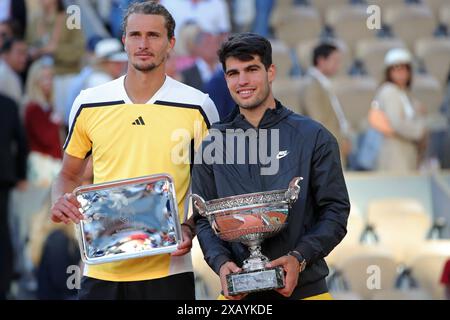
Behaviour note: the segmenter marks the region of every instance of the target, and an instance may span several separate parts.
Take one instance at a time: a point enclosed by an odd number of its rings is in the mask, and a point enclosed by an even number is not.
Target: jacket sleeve
[[[350,209],[350,202],[342,170],[339,153],[339,147],[334,137],[325,130],[321,130],[317,140],[312,158],[310,180],[310,192],[312,193],[315,222],[302,238],[296,248],[304,257],[308,263],[312,263],[318,259],[322,258],[328,255],[333,249],[345,236],[347,221]]]
[[[219,238],[213,231],[207,218],[201,216],[197,213],[194,213],[194,218],[196,225],[197,237],[205,259],[209,266],[218,274],[221,266],[226,262],[232,260],[229,244]],[[201,148],[197,153],[195,162],[192,173],[192,193],[199,195],[206,201],[218,198],[218,197],[215,185],[214,173],[211,165],[205,164],[201,155],[203,148]]]

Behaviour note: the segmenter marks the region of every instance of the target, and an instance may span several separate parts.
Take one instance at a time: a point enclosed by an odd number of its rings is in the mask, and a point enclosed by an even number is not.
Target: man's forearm
[[[52,204],[54,204],[60,197],[66,193],[71,193],[74,189],[80,185],[81,185],[81,177],[73,176],[68,176],[67,174],[61,173],[60,173],[53,183],[52,188],[51,196]]]

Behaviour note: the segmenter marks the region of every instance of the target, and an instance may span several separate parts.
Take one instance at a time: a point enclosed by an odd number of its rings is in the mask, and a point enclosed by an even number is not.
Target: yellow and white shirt
[[[173,176],[181,221],[187,212],[185,201],[190,189],[190,158],[193,152],[200,144],[210,125],[220,119],[214,104],[207,94],[179,82],[167,76],[163,85],[146,104],[133,104],[126,92],[124,85],[125,76],[118,79],[99,86],[82,91],[75,101],[71,111],[69,122],[69,133],[63,149],[68,155],[83,159],[92,154],[94,175],[94,183],[100,183],[143,176],[152,174],[167,173]],[[85,275],[94,278],[111,281],[139,281],[160,278],[174,274],[193,271],[190,254],[180,257],[172,257],[168,254],[160,255],[98,265],[92,265],[86,268]]]

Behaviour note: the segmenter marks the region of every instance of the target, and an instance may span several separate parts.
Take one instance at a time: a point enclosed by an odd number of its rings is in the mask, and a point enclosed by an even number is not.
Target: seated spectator
[[[25,0],[0,0],[0,23],[7,21],[14,21],[14,36],[16,37],[23,38],[27,25],[27,6]]]
[[[22,109],[22,95],[23,97],[22,81],[19,74],[25,70],[27,62],[27,45],[23,40],[16,38],[11,38],[4,41],[3,46],[0,52],[0,93],[12,99],[16,103],[20,110]]]
[[[94,87],[100,85],[118,78],[125,73],[128,59],[125,51],[124,51],[122,43],[118,40],[114,38],[110,38],[106,39],[103,39],[98,42],[95,47],[95,63],[94,72],[90,74],[86,80],[85,85],[82,89]]]
[[[14,268],[13,250],[10,233],[9,206],[10,202],[10,194],[15,186],[22,190],[26,187],[26,166],[27,148],[25,134],[18,113],[18,107],[12,99],[0,94],[0,193],[0,300],[6,299],[8,294]]]
[[[28,163],[28,175],[30,182],[42,186],[49,186],[53,179],[60,169],[62,156],[61,129],[61,118],[54,112],[53,103],[53,66],[50,58],[42,58],[31,65],[27,82],[26,91],[27,91],[25,113],[25,126],[30,149],[30,153]]]
[[[222,68],[221,68],[215,72],[210,80],[206,83],[205,88],[205,93],[209,94],[210,97],[214,102],[218,111],[221,122],[227,117],[230,112],[234,109],[236,105],[233,99],[230,94],[225,78]]]
[[[49,217],[50,207],[50,198],[42,210],[33,216],[33,221],[27,250],[35,269],[38,287],[37,290],[37,298],[40,300],[62,300],[75,299],[78,291],[70,289],[67,285],[67,280],[70,275],[67,272],[69,266],[76,266],[80,264],[80,255],[79,250],[72,225],[56,224],[52,223]]]
[[[339,145],[341,156],[341,161],[344,168],[346,168],[347,158],[351,151],[352,131],[349,123],[344,113],[341,105],[333,89],[330,78],[337,74],[342,60],[342,54],[338,47],[332,43],[321,43],[313,50],[313,67],[310,68],[306,77],[306,82],[301,97],[301,113],[319,122],[335,136]]]
[[[30,46],[30,54],[33,61],[43,56],[48,55],[52,56],[54,60],[55,86],[55,96],[54,98],[55,110],[63,119],[67,88],[69,87],[72,80],[80,71],[81,67],[82,58],[85,52],[85,43],[82,29],[70,29],[66,27],[66,20],[65,7],[62,0],[43,0],[41,10],[30,19],[30,26],[27,30],[27,41]]]
[[[160,3],[171,13],[174,18],[176,23],[175,36],[177,38],[185,24],[189,22],[193,22],[200,26],[204,30],[215,30],[221,33],[228,33],[231,31],[231,27],[228,7],[225,0],[161,0]]]
[[[424,113],[424,109],[420,102],[411,97],[410,89],[412,80],[412,58],[410,53],[404,49],[392,49],[385,55],[385,78],[384,82],[377,92],[375,98],[376,103],[381,111],[385,113],[394,133],[385,135],[381,144],[377,164],[377,170],[403,172],[413,170],[417,170],[419,165],[419,145],[426,137]]]
[[[198,28],[193,40],[192,54],[195,58],[194,64],[181,72],[182,82],[199,90],[204,91],[206,85],[216,71],[221,69],[217,54],[217,51],[219,47],[220,36],[203,30]]]

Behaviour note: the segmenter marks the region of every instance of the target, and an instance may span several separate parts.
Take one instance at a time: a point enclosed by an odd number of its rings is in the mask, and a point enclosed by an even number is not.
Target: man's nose
[[[239,75],[239,79],[238,79],[240,87],[241,86],[245,85],[249,83],[249,78],[247,73],[245,72],[241,72]]]

